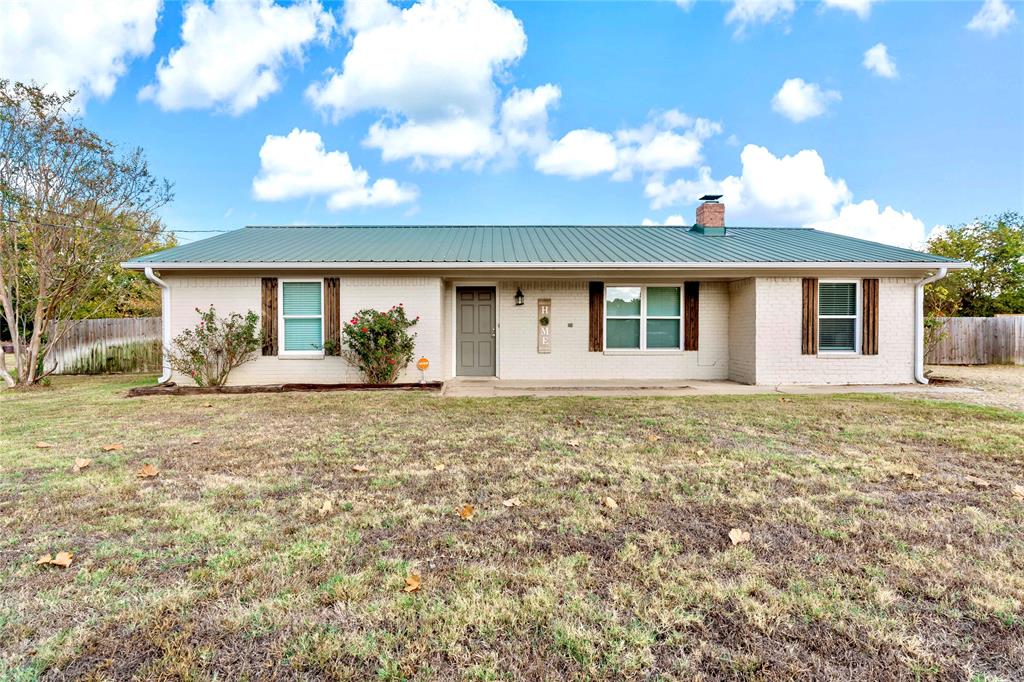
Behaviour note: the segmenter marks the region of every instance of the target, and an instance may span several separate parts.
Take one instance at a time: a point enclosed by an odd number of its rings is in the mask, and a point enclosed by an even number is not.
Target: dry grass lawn
[[[0,395],[0,678],[195,679],[318,678],[361,679],[902,679],[1021,680],[1024,667],[1024,499],[1013,486],[1024,486],[1024,413],[997,408],[869,395],[450,400],[422,394],[349,393],[124,399],[124,390],[147,379],[55,379],[53,387]],[[75,554],[70,568],[36,564],[37,556],[63,551]],[[141,480],[135,473],[147,462],[158,466],[159,476]],[[728,535],[734,527],[751,533],[749,542],[733,545]],[[418,592],[403,591],[410,573],[422,576]],[[90,467],[73,472],[74,458],[92,458]],[[476,509],[467,520],[456,512],[465,503]]]

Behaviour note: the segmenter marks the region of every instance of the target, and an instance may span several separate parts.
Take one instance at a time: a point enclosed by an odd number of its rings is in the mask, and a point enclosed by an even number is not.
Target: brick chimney
[[[725,206],[718,201],[722,195],[712,195],[708,194],[699,198],[702,202],[697,208],[694,230],[709,235],[725,235]]]

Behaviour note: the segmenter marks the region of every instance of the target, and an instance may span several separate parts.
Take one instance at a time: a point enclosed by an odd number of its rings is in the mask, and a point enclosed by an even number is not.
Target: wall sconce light
[[[524,305],[525,301],[525,297],[523,293],[519,287],[518,287],[514,298],[516,306],[520,306]]]

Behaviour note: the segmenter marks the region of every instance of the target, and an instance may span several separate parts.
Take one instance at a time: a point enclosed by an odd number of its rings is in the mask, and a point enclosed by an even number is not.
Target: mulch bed
[[[341,391],[384,390],[427,391],[439,391],[442,387],[444,382],[434,381],[435,382],[380,384],[352,383],[324,384],[298,383],[263,385],[246,385],[215,387],[181,386],[172,383],[155,386],[131,388],[126,397],[134,397],[158,395],[197,395],[308,392]]]

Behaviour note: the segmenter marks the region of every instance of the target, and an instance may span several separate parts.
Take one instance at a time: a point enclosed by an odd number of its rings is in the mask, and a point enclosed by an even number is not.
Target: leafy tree
[[[114,145],[87,128],[73,110],[74,92],[54,94],[41,87],[0,79],[0,314],[7,323],[14,349],[14,373],[7,369],[5,356],[0,352],[0,377],[9,385],[29,385],[42,378],[46,352],[59,338],[46,338],[47,323],[82,316],[82,303],[98,299],[110,284],[109,276],[116,264],[162,240],[163,226],[156,212],[173,198],[170,184],[151,175],[141,148],[121,153]]]
[[[928,252],[971,263],[971,268],[952,272],[943,279],[926,287],[926,309],[930,314],[942,316],[973,316],[986,317],[1001,313],[1024,313],[1024,217],[1015,212],[1006,212],[1000,215],[977,220],[951,228],[929,240]]]

